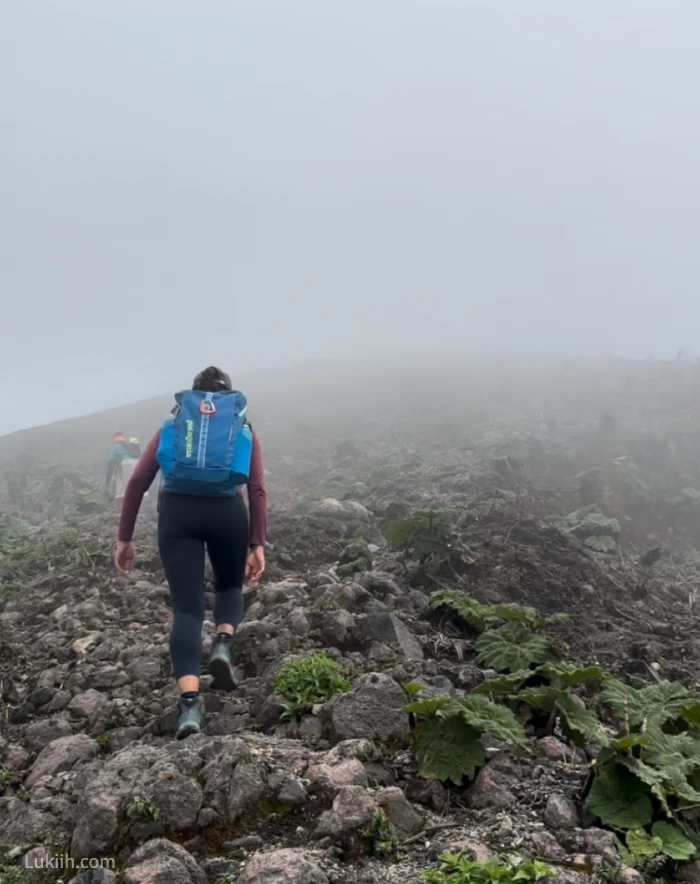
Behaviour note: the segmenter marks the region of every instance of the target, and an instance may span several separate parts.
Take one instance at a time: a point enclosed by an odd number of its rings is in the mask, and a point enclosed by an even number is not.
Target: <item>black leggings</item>
[[[217,625],[228,623],[236,628],[243,618],[244,608],[242,591],[249,540],[248,512],[241,492],[232,497],[208,498],[163,493],[160,505],[158,531],[160,553],[171,594],[174,616],[170,640],[170,651],[176,679],[191,675],[199,676],[202,656],[202,629],[205,613],[204,573],[205,569],[205,544],[214,573],[215,595],[214,617]]]

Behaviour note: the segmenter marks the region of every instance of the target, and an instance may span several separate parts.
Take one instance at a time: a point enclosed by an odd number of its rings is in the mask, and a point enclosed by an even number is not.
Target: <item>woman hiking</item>
[[[125,575],[132,570],[134,559],[132,537],[141,501],[161,468],[163,480],[159,506],[158,531],[159,550],[170,590],[174,617],[170,639],[170,653],[180,693],[177,739],[200,732],[204,706],[199,694],[202,651],[202,630],[205,613],[204,577],[206,548],[214,572],[215,594],[214,615],[217,635],[208,664],[214,690],[232,690],[235,686],[231,653],[233,636],[244,615],[243,581],[254,584],[264,572],[267,512],[264,468],[260,442],[245,418],[247,399],[233,388],[229,376],[216,367],[209,367],[195,377],[191,390],[178,393],[172,413],[147,446],[129,482],[123,503],[115,560],[118,570]],[[239,488],[247,484],[250,515]]]

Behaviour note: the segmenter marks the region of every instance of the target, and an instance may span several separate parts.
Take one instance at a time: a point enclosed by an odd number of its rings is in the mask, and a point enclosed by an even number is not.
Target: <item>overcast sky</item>
[[[567,353],[672,354],[680,347],[700,348],[700,57],[698,0],[536,0],[527,3],[479,0],[4,0],[0,33],[0,379],[3,400],[26,385],[34,391],[21,410],[0,408],[0,433],[186,386],[196,370],[213,361],[233,372],[302,359],[412,351],[493,349]]]

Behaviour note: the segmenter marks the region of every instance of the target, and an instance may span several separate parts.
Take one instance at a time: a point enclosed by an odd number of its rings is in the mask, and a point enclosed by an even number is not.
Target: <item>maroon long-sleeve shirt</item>
[[[137,465],[127,486],[122,507],[118,539],[124,542],[131,542],[138,513],[144,496],[152,484],[159,470],[157,455],[160,439],[160,429],[150,441]],[[262,452],[258,437],[253,432],[252,452],[250,474],[247,486],[248,491],[250,528],[249,535],[249,543],[251,547],[264,546],[267,539],[267,504],[264,466]]]

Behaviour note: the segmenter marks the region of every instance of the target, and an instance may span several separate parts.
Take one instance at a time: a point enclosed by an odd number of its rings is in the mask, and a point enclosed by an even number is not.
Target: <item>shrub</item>
[[[350,685],[342,666],[322,652],[318,651],[301,658],[289,661],[283,665],[275,681],[275,689],[285,700],[285,708],[282,716],[283,720],[298,720],[302,714],[310,710],[316,704],[326,702],[336,693],[349,691]]]
[[[421,873],[425,884],[530,884],[553,876],[553,871],[543,862],[526,860],[520,857],[494,858],[485,863],[476,861],[470,852],[444,854],[441,858],[437,869]]]

